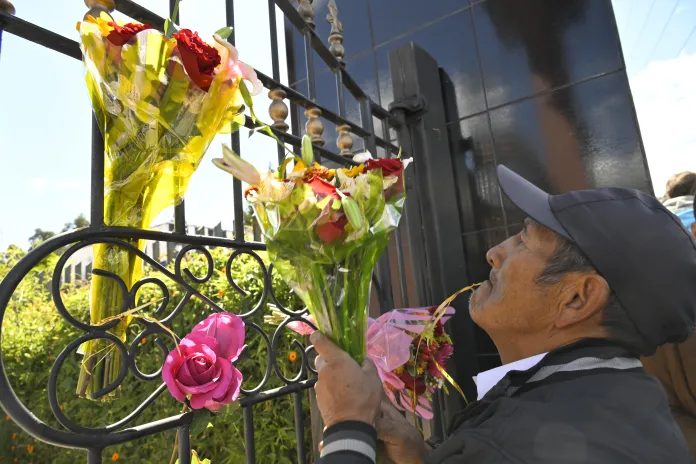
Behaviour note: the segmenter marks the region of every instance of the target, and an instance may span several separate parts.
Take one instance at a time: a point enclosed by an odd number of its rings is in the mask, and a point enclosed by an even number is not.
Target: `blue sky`
[[[90,110],[84,85],[82,63],[4,33],[0,58],[0,154],[3,166],[0,187],[0,250],[13,243],[25,247],[28,238],[36,227],[56,231],[79,214],[89,212]],[[656,194],[662,194],[668,175],[683,170],[696,170],[696,132],[693,128],[696,95],[696,0],[613,0],[619,30]],[[213,166],[209,159],[220,156],[220,147],[229,137],[219,137],[212,145],[197,173],[193,176],[187,197],[187,215],[190,223],[212,227],[220,221],[229,229],[232,225],[231,177]],[[237,0],[235,4],[237,24],[237,42],[241,59],[270,75],[271,65],[267,3],[256,0]],[[75,25],[87,10],[81,1],[60,1],[12,0],[19,17],[77,40]],[[181,4],[182,24],[207,36],[224,25],[224,0],[183,0]],[[259,135],[249,139],[242,135],[242,154],[251,159],[261,170],[275,163],[275,143]],[[143,6],[163,16],[167,14],[168,0],[139,0]],[[255,99],[259,115],[266,115],[269,102],[265,93]],[[171,218],[171,211],[166,211],[159,220]],[[283,34],[279,34],[280,48],[284,49]]]

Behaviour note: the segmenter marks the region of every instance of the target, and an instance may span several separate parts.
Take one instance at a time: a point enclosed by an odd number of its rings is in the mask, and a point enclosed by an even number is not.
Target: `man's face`
[[[557,235],[527,218],[522,231],[488,251],[487,259],[492,268],[489,279],[472,294],[469,307],[472,320],[496,340],[496,335],[504,337],[543,332],[553,326],[555,315],[553,308],[555,286],[537,284],[536,280],[541,274],[557,247]]]

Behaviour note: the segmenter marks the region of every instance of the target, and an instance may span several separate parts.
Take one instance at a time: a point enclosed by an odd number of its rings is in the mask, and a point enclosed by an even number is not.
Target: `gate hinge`
[[[403,124],[406,122],[406,118],[417,117],[428,111],[428,102],[422,95],[416,95],[408,97],[393,102],[388,106],[389,111],[399,122]]]

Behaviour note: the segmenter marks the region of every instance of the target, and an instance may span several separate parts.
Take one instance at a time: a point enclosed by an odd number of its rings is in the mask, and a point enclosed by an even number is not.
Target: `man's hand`
[[[421,434],[416,427],[411,424],[392,404],[387,401],[383,401],[381,405],[381,410],[376,421],[376,426],[378,439],[382,441],[388,458],[394,463],[403,464],[422,464],[427,450],[426,445]]]
[[[319,355],[315,361],[318,378],[315,388],[318,406],[326,426],[329,427],[339,422],[352,421],[359,421],[374,425],[376,417],[379,411],[383,390],[382,384],[374,365],[370,360],[366,360],[361,367],[345,352],[340,349],[319,331],[315,331],[310,338],[311,342]]]

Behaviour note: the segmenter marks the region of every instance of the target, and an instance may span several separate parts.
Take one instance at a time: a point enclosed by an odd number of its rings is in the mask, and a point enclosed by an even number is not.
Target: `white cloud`
[[[641,132],[646,152],[654,189],[657,196],[664,195],[666,181],[672,174],[687,170],[696,171],[696,132],[693,125],[696,120],[696,53],[669,60],[652,62],[642,71],[631,78],[630,83],[640,125]]]

